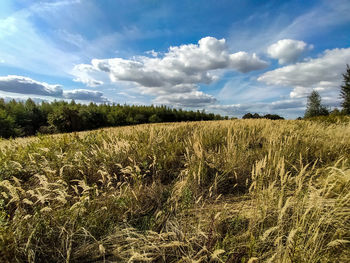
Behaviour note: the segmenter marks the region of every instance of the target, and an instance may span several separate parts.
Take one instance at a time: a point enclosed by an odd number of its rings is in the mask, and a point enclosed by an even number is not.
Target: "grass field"
[[[4,140],[0,144],[0,254],[3,262],[221,262],[350,262],[350,122],[334,124],[305,121],[233,120],[188,123],[143,125],[99,130],[79,133]]]

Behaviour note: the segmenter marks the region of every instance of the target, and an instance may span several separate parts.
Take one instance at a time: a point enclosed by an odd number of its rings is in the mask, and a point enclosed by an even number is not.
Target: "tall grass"
[[[234,120],[188,123],[143,125],[69,134],[0,141],[0,255],[3,262],[348,262],[350,258],[350,123],[331,124],[301,121]]]

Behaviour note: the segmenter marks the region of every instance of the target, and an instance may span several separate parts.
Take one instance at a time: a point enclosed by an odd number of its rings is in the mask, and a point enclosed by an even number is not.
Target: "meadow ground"
[[[3,262],[249,262],[350,262],[350,122],[329,124],[312,121],[272,121],[259,119],[144,125],[104,129],[87,132],[6,140],[0,141],[0,255]]]

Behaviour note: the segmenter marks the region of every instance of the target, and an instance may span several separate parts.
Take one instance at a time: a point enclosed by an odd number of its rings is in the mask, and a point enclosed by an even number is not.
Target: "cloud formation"
[[[99,72],[104,72],[109,75],[111,82],[125,81],[134,83],[140,88],[142,92],[156,96],[162,96],[154,100],[167,102],[176,101],[180,104],[180,100],[187,101],[185,100],[197,101],[199,106],[203,103],[207,103],[210,96],[198,91],[200,83],[209,84],[213,82],[219,78],[218,71],[227,70],[234,70],[244,73],[265,68],[269,64],[262,60],[255,54],[249,54],[245,52],[230,53],[227,48],[225,39],[217,39],[213,37],[206,37],[199,40],[198,44],[192,44],[170,47],[167,53],[151,57],[141,56],[130,59],[117,58],[105,59],[93,59],[90,65],[82,64],[75,66],[74,71],[79,76],[76,80],[89,84],[101,80],[93,78]]]
[[[337,49],[327,50],[319,57],[295,64],[282,67],[265,73],[258,78],[258,80],[269,85],[274,85],[292,87],[293,89],[289,96],[292,98],[299,98],[307,96],[313,89],[326,93],[329,92],[336,92],[342,80],[341,74],[345,71],[346,65],[350,60],[350,48],[344,48],[340,49],[336,48]]]
[[[0,90],[7,92],[10,92],[24,94],[40,95],[45,96],[52,96],[61,97],[63,93],[61,85],[51,85],[44,82],[39,82],[32,79],[26,77],[13,75],[6,76],[0,77]]]
[[[155,103],[160,104],[168,104],[172,105],[176,107],[203,107],[209,105],[210,105],[216,102],[216,99],[212,96],[208,94],[206,94],[200,91],[193,91],[189,93],[185,93],[181,94],[181,93],[174,94],[171,96],[167,95],[163,96],[158,96],[154,101]]]
[[[101,75],[101,72],[93,67],[93,66],[85,64],[81,64],[74,66],[72,73],[75,77],[72,81],[83,83],[89,87],[94,87],[99,86],[104,84],[104,81],[100,80],[104,77],[105,77],[103,73]],[[96,79],[101,79],[99,80]]]
[[[303,41],[296,40],[290,39],[282,39],[268,47],[267,52],[272,58],[278,59],[279,64],[284,64],[296,62],[301,55],[306,51],[311,49],[314,47],[311,45],[309,45]]]
[[[61,85],[52,85],[44,82],[40,82],[27,77],[12,75],[0,77],[0,91],[20,94],[24,95],[35,95],[52,97],[62,99],[69,99],[89,101],[98,102],[98,103],[109,102],[107,98],[104,97],[102,92],[80,89],[65,91],[64,92]]]
[[[104,97],[102,92],[96,91],[87,90],[83,89],[75,89],[77,90],[64,91],[63,93],[63,97],[67,99],[79,100],[90,101],[101,103],[109,102],[109,100],[105,97]]]
[[[218,40],[212,37],[206,37],[199,40],[198,44],[192,44],[170,47],[168,52],[161,58],[157,57],[144,57],[146,56],[136,57],[131,60],[119,58],[105,59],[92,59],[92,66],[96,69],[109,73],[112,80],[129,81],[134,82],[144,87],[159,87],[163,89],[177,85],[182,84],[210,83],[216,80],[217,76],[209,71],[221,69],[230,69],[239,71],[243,73],[267,67],[267,63],[259,58],[255,53],[251,55],[245,52],[238,52],[231,55],[227,49],[225,39]]]

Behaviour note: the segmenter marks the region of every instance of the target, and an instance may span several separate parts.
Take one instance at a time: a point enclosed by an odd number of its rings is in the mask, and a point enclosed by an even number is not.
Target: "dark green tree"
[[[48,116],[48,123],[58,131],[61,132],[69,132],[82,130],[78,110],[74,109],[73,104],[69,105],[71,106],[64,105],[58,108]]]
[[[242,119],[249,119],[253,118],[253,115],[250,113],[245,113],[247,114],[243,115]]]
[[[153,114],[153,115],[149,117],[149,122],[152,123],[158,123],[162,121],[160,118],[157,114]]]
[[[321,98],[318,92],[314,90],[313,90],[307,99],[307,108],[305,112],[304,118],[307,118],[319,116],[325,116],[329,114],[329,113],[326,107],[321,104]]]
[[[15,137],[19,135],[20,135],[20,133],[19,129],[16,128],[15,121],[12,117],[8,115],[6,111],[0,108],[0,137],[8,138],[11,137]]]
[[[276,114],[267,114],[262,117],[268,119],[273,120],[283,120],[284,118]]]
[[[343,84],[341,87],[340,96],[343,100],[341,104],[341,105],[343,108],[344,113],[350,115],[350,67],[347,63],[347,67],[346,72],[347,73],[343,74]]]
[[[254,119],[258,119],[262,117],[257,113],[254,113],[253,116]]]

